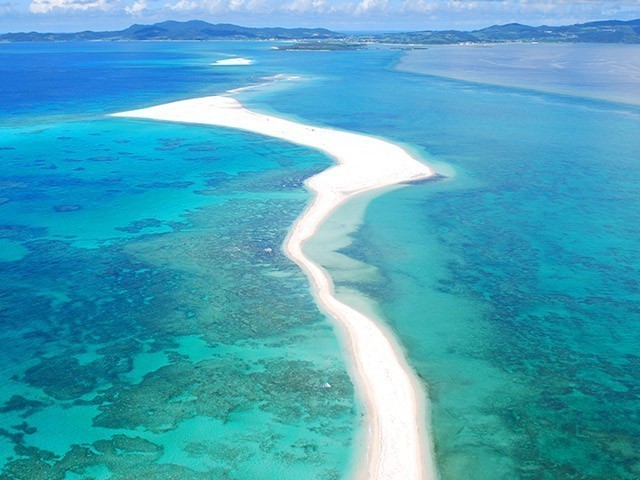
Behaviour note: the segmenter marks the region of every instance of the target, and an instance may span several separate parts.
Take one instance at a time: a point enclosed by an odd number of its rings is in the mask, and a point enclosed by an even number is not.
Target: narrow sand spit
[[[423,392],[413,372],[408,366],[395,341],[372,320],[336,298],[331,278],[321,267],[305,256],[302,249],[304,243],[335,208],[352,196],[367,191],[432,176],[433,172],[397,145],[373,137],[325,128],[314,127],[249,111],[231,97],[213,96],[171,103],[134,111],[119,113],[115,116],[231,127],[281,139],[321,150],[334,157],[338,164],[308,179],[306,185],[316,194],[312,202],[294,225],[285,243],[285,251],[303,270],[309,278],[319,306],[332,316],[345,334],[358,392],[365,402],[368,431],[367,459],[357,475],[362,479],[429,480],[436,478],[431,439],[422,426],[425,417]]]

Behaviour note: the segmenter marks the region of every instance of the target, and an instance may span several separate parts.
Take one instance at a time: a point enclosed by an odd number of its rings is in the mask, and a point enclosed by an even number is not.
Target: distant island
[[[621,21],[613,20],[593,22],[566,26],[541,26],[535,27],[514,23],[503,25],[496,25],[486,28],[469,32],[455,30],[376,34],[377,35],[358,36],[358,41],[365,42],[424,45],[429,44],[488,43],[522,42],[527,43],[537,42],[554,43],[617,43],[636,44],[640,43],[640,19],[628,21]]]
[[[254,28],[228,24],[212,24],[204,21],[194,20],[185,22],[167,21],[150,25],[135,25],[120,31],[86,31],[74,33],[40,33],[36,32],[8,33],[0,35],[0,42],[91,41],[202,41],[225,40],[262,40],[303,41],[308,43],[296,49],[317,50],[341,50],[360,47],[364,44],[389,44],[412,45],[457,44],[524,42],[567,43],[613,43],[640,44],[640,19],[628,21],[608,20],[565,26],[529,26],[516,23],[497,25],[474,31],[445,30],[441,31],[429,30],[398,33],[364,34],[345,34],[322,28]],[[317,41],[320,45],[309,43]]]
[[[184,22],[172,21],[166,21],[150,25],[143,25],[135,24],[128,28],[120,31],[109,31],[95,32],[90,30],[74,33],[40,33],[36,32],[20,33],[9,33],[0,35],[0,41],[9,42],[80,41],[197,41],[230,40],[314,40],[343,38],[345,35],[321,28],[256,28],[246,27],[230,24],[213,24],[203,21],[193,20]]]

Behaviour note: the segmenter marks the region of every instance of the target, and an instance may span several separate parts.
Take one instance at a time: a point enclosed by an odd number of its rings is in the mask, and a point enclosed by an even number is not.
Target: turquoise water
[[[640,334],[638,308],[640,255],[637,225],[640,145],[638,108],[584,98],[583,78],[562,73],[575,84],[575,97],[539,92],[536,74],[528,78],[531,89],[487,85],[393,71],[395,57],[384,51],[362,53],[363,59],[335,56],[330,65],[342,73],[323,76],[321,84],[251,99],[258,107],[267,102],[285,113],[403,141],[438,165],[446,180],[397,190],[373,200],[370,205],[347,205],[330,221],[308,249],[336,278],[339,295],[351,300],[355,292],[378,303],[369,307],[397,333],[409,358],[429,390],[438,467],[443,479],[495,478],[637,478],[640,473],[637,412],[640,371],[636,347]],[[347,224],[360,225],[349,246],[341,239],[338,257],[322,251]],[[320,101],[324,98],[338,99],[336,103]],[[350,78],[347,89],[340,79]]]
[[[167,46],[93,45],[42,46],[2,45],[3,52],[19,53],[17,65],[39,69],[41,56],[54,55],[62,64],[73,59],[77,69],[55,71],[56,82],[82,84],[105,69],[111,75],[137,79],[133,92],[87,85],[53,101],[43,79],[37,97],[21,94],[14,104],[8,88],[2,91],[3,107],[11,104],[15,114],[2,116],[0,188],[0,316],[2,320],[0,364],[0,479],[250,478],[343,478],[351,468],[354,433],[359,426],[358,409],[341,351],[329,322],[314,306],[304,275],[285,257],[280,248],[288,229],[309,200],[301,182],[331,163],[326,157],[310,150],[230,130],[134,121],[104,117],[128,105],[162,101],[210,89],[214,91],[251,83],[252,73],[207,71],[205,66],[184,65],[199,46]],[[168,95],[157,89],[159,67],[166,79],[162,89],[175,89]],[[121,52],[138,49],[135,65]],[[20,68],[12,78],[20,88]],[[187,75],[194,68],[202,77]]]
[[[480,84],[395,69],[403,53],[383,48],[352,52],[278,52],[267,43],[94,45],[0,45],[5,73],[22,91],[3,86],[1,134],[0,255],[3,283],[0,293],[3,349],[0,446],[5,478],[131,478],[132,474],[145,478],[347,478],[361,447],[359,409],[334,331],[313,304],[305,278],[280,252],[283,237],[308,200],[301,181],[329,164],[328,158],[303,148],[230,130],[105,118],[102,114],[261,83],[276,73],[299,77],[237,94],[249,107],[303,121],[382,136],[402,143],[434,165],[445,178],[356,200],[336,213],[307,248],[335,277],[338,294],[371,310],[395,332],[429,393],[438,467],[442,479],[634,479],[640,476],[638,415],[640,372],[638,359],[640,254],[638,224],[640,172],[639,108],[587,97],[595,78],[571,69],[583,63],[563,46],[546,46],[545,58],[566,57],[561,76],[545,75],[576,96],[540,92],[539,73],[519,77],[518,88]],[[226,53],[254,59],[252,67],[209,68]],[[628,74],[599,79],[601,91],[635,83]],[[30,84],[13,72],[24,69],[54,77]],[[511,73],[512,66],[494,62],[484,69],[497,78]],[[427,53],[437,64],[446,64],[446,50],[430,49]],[[45,85],[66,85],[75,80],[84,86],[61,92]],[[63,66],[51,72],[43,58]]]
[[[478,478],[483,479],[545,478],[632,479],[640,475],[637,411],[640,379],[637,346],[640,335],[639,297],[640,259],[638,220],[640,176],[640,140],[637,108],[577,98],[384,71],[351,84],[350,99],[362,108],[359,129],[407,142],[430,153],[432,160],[445,161],[454,169],[439,167],[449,177],[440,182],[396,190],[371,201],[362,219],[362,205],[347,206],[325,226],[325,236],[351,222],[362,223],[350,246],[343,245],[339,253],[378,268],[374,271],[349,277],[345,268],[359,265],[315,253],[338,279],[338,292],[349,299],[355,290],[378,302],[374,309],[398,334],[414,367],[426,383],[431,399],[437,461],[442,479]],[[393,81],[386,96],[378,96]],[[350,119],[337,118],[345,126]],[[323,247],[312,243],[314,252]]]
[[[84,121],[90,114],[101,117],[110,112],[129,109],[137,106],[198,96],[217,94],[260,78],[263,73],[260,65],[255,65],[251,70],[239,68],[211,68],[210,63],[228,56],[242,56],[250,52],[263,55],[268,52],[269,45],[249,42],[219,42],[208,44],[196,42],[164,43],[160,42],[114,43],[92,42],[71,44],[64,43],[36,44],[31,43],[4,45],[0,48],[0,89],[0,105],[3,123],[18,121],[26,123],[41,115],[49,122],[55,117],[81,116]]]

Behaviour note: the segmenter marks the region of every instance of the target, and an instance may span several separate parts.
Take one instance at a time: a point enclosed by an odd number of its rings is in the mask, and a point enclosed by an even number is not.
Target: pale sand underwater
[[[318,304],[335,320],[345,336],[357,387],[366,407],[367,439],[367,458],[359,472],[361,478],[407,480],[436,478],[432,440],[423,427],[426,410],[426,399],[416,376],[407,363],[394,339],[372,320],[335,297],[332,280],[324,269],[304,255],[302,247],[334,209],[351,197],[363,192],[430,177],[435,173],[397,145],[369,136],[325,128],[314,127],[275,117],[252,112],[230,97],[214,96],[181,101],[133,111],[118,113],[113,116],[221,126],[240,129],[285,140],[321,150],[335,158],[338,164],[308,179],[305,184],[316,194],[311,203],[292,228],[285,242],[285,251],[305,272],[309,278]]]
[[[254,64],[252,60],[244,58],[230,58],[226,59],[219,60],[210,64],[210,65],[215,66],[242,66]]]

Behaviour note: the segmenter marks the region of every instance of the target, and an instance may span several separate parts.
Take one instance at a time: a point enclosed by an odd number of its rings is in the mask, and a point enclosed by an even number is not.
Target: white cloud
[[[124,7],[125,12],[131,15],[137,16],[142,14],[144,11],[148,9],[148,5],[146,1],[147,0],[136,0],[133,5]]]
[[[123,8],[128,14],[159,13],[170,11],[205,15],[209,14],[234,16],[243,15],[259,15],[265,18],[279,18],[289,15],[299,18],[317,16],[319,21],[347,21],[351,17],[361,22],[371,19],[394,19],[413,22],[446,23],[451,27],[461,23],[485,23],[515,21],[527,22],[544,21],[559,22],[570,19],[586,19],[603,18],[621,9],[634,10],[640,17],[640,0],[412,0],[176,0],[154,8],[145,0],[128,0],[133,3]],[[105,5],[112,0],[31,0],[41,6],[40,10],[54,4],[60,8],[84,9],[86,5]]]
[[[115,16],[134,16],[150,23],[156,19],[171,18],[201,18],[208,21],[244,24],[281,25],[296,26],[311,23],[332,27],[337,26],[363,28],[374,26],[378,29],[444,29],[448,28],[469,29],[478,28],[496,23],[521,22],[535,25],[546,24],[562,24],[617,17],[625,18],[640,17],[640,0],[399,0],[21,0],[31,2],[29,9],[32,13],[53,15],[57,12],[96,12],[109,11]],[[14,7],[12,3],[0,3],[0,12],[10,12]],[[0,2],[14,2],[19,0],[0,0]]]
[[[166,4],[165,7],[166,9],[171,10],[178,12],[187,12],[192,11],[196,9],[200,6],[198,2],[186,0],[180,0],[174,4]]]
[[[112,3],[108,0],[33,0],[29,6],[29,11],[38,14],[43,14],[58,10],[59,11],[84,11],[97,10],[106,11],[112,9]]]
[[[364,15],[372,13],[382,13],[389,12],[392,8],[388,0],[362,0],[356,4],[354,10],[354,14],[359,15]]]
[[[327,3],[325,0],[294,0],[289,3],[284,4],[283,8],[287,11],[294,13],[310,13],[323,14],[331,11],[331,7]]]

